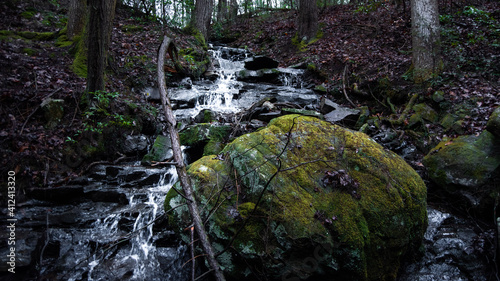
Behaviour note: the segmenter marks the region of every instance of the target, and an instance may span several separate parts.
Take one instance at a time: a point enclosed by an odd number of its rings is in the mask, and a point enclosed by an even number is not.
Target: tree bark
[[[318,10],[316,0],[300,0],[299,5],[298,28],[299,28],[298,32],[299,38],[303,41],[309,42],[312,39],[316,37],[318,26]]]
[[[231,22],[234,22],[236,20],[238,12],[238,5],[237,0],[230,0],[229,18]]]
[[[176,127],[176,121],[167,92],[164,71],[164,59],[167,51],[173,44],[169,38],[165,34],[158,55],[158,66],[157,70],[158,74],[158,81],[162,105],[167,121],[167,128],[170,135],[173,153],[176,164],[176,169],[184,194],[187,199],[188,208],[193,220],[193,223],[207,258],[209,265],[213,270],[217,281],[225,281],[225,278],[215,257],[214,251],[205,230],[194,195],[189,176],[187,174],[182,153],[179,136]]]
[[[77,35],[81,34],[84,29],[87,17],[87,9],[86,0],[71,0],[69,4],[68,14],[67,31],[67,39],[71,40]]]
[[[112,29],[112,24],[115,10],[116,0],[89,0],[89,21],[87,29],[88,51],[88,58],[87,92],[95,92],[100,90],[104,90],[104,72],[106,65],[107,52],[109,45],[110,37]]]
[[[227,0],[220,0],[218,1],[217,14],[217,21],[221,23],[227,21],[228,19],[228,4]]]
[[[411,0],[412,34],[412,47],[413,77],[415,82],[418,83],[424,82],[441,71],[442,63],[440,52],[440,31],[438,5],[437,0]]]
[[[212,13],[214,4],[214,0],[197,0],[195,4],[194,12],[193,17],[191,20],[191,24],[201,33],[206,41],[210,38],[208,37],[209,33],[211,18]]]

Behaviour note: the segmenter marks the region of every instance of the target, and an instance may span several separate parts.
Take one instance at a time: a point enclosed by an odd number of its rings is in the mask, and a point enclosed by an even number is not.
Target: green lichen
[[[427,224],[426,207],[426,188],[417,173],[398,156],[386,150],[365,135],[336,126],[312,117],[293,115],[273,119],[265,129],[237,138],[222,150],[225,160],[219,160],[214,155],[204,157],[191,165],[188,171],[196,188],[196,195],[202,204],[207,204],[207,210],[217,207],[210,220],[220,227],[209,230],[209,235],[218,243],[225,245],[235,236],[232,247],[250,263],[240,264],[233,258],[234,270],[227,270],[228,275],[238,278],[250,270],[264,269],[268,277],[278,278],[285,272],[304,279],[319,274],[353,280],[389,280],[396,276],[400,259],[405,254],[418,249]],[[326,171],[345,170],[359,187],[345,187],[325,186],[322,181]],[[304,269],[304,259],[321,250],[324,255],[322,259],[317,260],[318,266],[315,273]],[[175,211],[171,218],[181,229],[188,221],[182,220],[183,214]],[[249,264],[256,264],[256,268],[248,268]],[[170,202],[177,199],[171,197]]]

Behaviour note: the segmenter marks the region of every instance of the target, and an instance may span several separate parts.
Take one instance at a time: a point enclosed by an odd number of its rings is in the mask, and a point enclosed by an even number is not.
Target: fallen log
[[[158,58],[158,81],[162,106],[167,122],[167,128],[170,135],[175,165],[176,169],[184,195],[187,200],[187,205],[193,221],[194,226],[207,258],[208,263],[213,271],[217,281],[225,281],[225,278],[215,257],[213,248],[206,233],[193,192],[189,176],[187,174],[182,153],[179,136],[176,126],[176,121],[167,92],[164,70],[164,60],[168,49],[170,56],[174,61],[172,50],[175,50],[175,46],[172,41],[168,36],[164,35],[159,51]]]

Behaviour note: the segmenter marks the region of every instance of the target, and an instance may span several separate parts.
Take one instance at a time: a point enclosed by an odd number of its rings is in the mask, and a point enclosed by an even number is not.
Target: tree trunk
[[[76,35],[80,35],[84,29],[87,16],[87,0],[71,0],[69,4],[68,16],[67,29],[67,39],[72,40]]]
[[[427,80],[440,72],[442,67],[442,62],[440,52],[440,31],[438,5],[437,0],[411,0],[412,34],[412,50],[413,54],[412,58],[413,66],[413,78],[416,83],[420,83]]]
[[[171,139],[173,153],[179,180],[181,184],[194,225],[210,266],[214,272],[217,281],[225,281],[225,278],[215,257],[214,252],[204,228],[203,222],[200,216],[196,200],[194,196],[189,176],[187,174],[181,149],[180,140],[176,127],[176,120],[172,110],[169,98],[168,98],[164,72],[164,59],[168,48],[173,44],[167,36],[164,36],[158,55],[158,66],[157,70],[158,76],[158,82],[160,90],[160,94],[162,105],[167,121],[167,126]]]
[[[237,0],[230,0],[230,2],[229,17],[230,21],[234,22],[236,20],[238,12],[238,5]]]
[[[192,20],[191,18],[191,23],[203,36],[206,42],[208,40],[211,18],[214,2],[214,0],[197,0],[195,4],[194,13]]]
[[[315,37],[317,32],[318,26],[318,10],[316,0],[300,0],[299,5],[299,11],[298,24],[299,32],[298,30],[299,39],[308,42]]]
[[[221,23],[226,21],[228,18],[228,4],[227,0],[219,0],[217,12],[217,21]]]
[[[95,92],[100,90],[104,90],[104,72],[106,65],[107,52],[109,44],[116,2],[116,0],[89,0],[89,21],[87,30],[88,38],[88,58],[87,92]]]

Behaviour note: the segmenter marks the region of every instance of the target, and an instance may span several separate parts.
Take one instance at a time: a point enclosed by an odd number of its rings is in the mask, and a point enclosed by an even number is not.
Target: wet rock
[[[236,73],[237,80],[240,81],[255,83],[268,83],[277,84],[277,85],[281,84],[280,75],[280,71],[276,69],[260,69],[258,70],[242,70]]]
[[[483,131],[479,136],[472,135],[459,137],[454,139],[443,141],[430,151],[424,158],[422,162],[426,168],[430,179],[449,195],[459,199],[460,204],[457,205],[469,212],[479,216],[489,215],[489,209],[493,207],[494,199],[491,195],[496,191],[495,184],[488,184],[496,175],[497,171],[500,166],[500,143],[494,135],[487,131]]]
[[[279,64],[280,63],[268,57],[264,56],[256,56],[245,60],[244,63],[244,67],[249,70],[269,69],[278,67]]]
[[[39,200],[49,201],[58,204],[66,204],[70,202],[74,202],[79,201],[83,198],[84,192],[83,194],[84,187],[79,185],[75,185],[73,186],[50,187],[44,188],[33,188],[28,191],[28,197]]]
[[[126,154],[129,155],[140,153],[145,153],[147,149],[148,145],[148,139],[143,135],[127,135],[121,145],[121,151]]]
[[[500,165],[500,144],[490,132],[485,131],[478,136],[471,135],[467,136],[461,136],[457,138],[441,142],[427,154],[423,160],[423,164],[428,168],[429,176],[436,184],[446,189],[448,188],[453,189],[457,187],[468,188],[476,188],[486,183],[492,174]]]
[[[191,164],[189,171],[198,198],[207,204],[207,211],[216,207],[206,224],[208,233],[216,250],[222,249],[232,240],[232,251],[227,251],[218,258],[227,276],[233,279],[243,278],[246,273],[265,272],[265,279],[290,279],[395,280],[401,258],[418,250],[427,225],[426,186],[416,172],[397,155],[387,150],[363,134],[342,128],[312,117],[296,115],[287,115],[271,121],[267,127],[253,133],[245,134],[226,146],[223,161],[213,155],[204,157]],[[178,207],[184,199],[171,190],[166,197],[166,208],[177,207],[169,216],[170,223],[185,242],[189,243],[190,237],[181,231],[191,220],[185,206]],[[219,194],[224,201],[210,200],[213,193]]]
[[[94,202],[111,202],[115,203],[126,204],[127,202],[127,198],[126,194],[118,190],[111,190],[107,189],[109,190],[95,190],[85,193],[85,197],[93,201]]]
[[[320,103],[320,111],[322,114],[326,114],[335,110],[341,106],[329,99],[325,98],[321,98]]]
[[[493,241],[493,230],[486,230],[480,231],[473,226],[474,222],[469,221],[456,217],[449,213],[442,212],[432,208],[428,208],[429,225],[424,237],[424,243],[425,251],[422,257],[414,263],[405,266],[398,279],[400,281],[409,281],[420,280],[425,281],[448,280],[462,280],[487,281],[491,265],[489,260],[493,255],[493,246],[488,241]]]
[[[153,161],[156,162],[160,162],[164,161],[173,157],[173,151],[171,147],[171,141],[168,136],[158,135],[156,139],[150,152],[144,156],[141,162],[142,165],[151,165]]]
[[[356,109],[352,109],[345,107],[338,106],[334,111],[329,112],[329,113],[324,115],[325,120],[332,123],[343,121],[346,121],[347,118],[352,119],[349,121],[353,121],[354,124],[359,117],[360,111]]]
[[[486,129],[498,138],[500,138],[500,107],[497,107],[491,115],[487,123]]]
[[[316,117],[320,119],[323,119],[323,115],[316,111],[299,109],[293,108],[282,108],[282,110],[281,110],[283,115],[290,114],[297,114],[307,116]]]
[[[202,123],[190,126],[185,129],[179,133],[181,144],[186,146],[195,147],[202,152],[202,155],[218,154],[223,147],[223,143],[224,139],[228,136],[231,131],[231,126],[225,125],[205,123]]]
[[[213,119],[216,117],[216,113],[211,110],[207,109],[203,109],[205,110],[201,110],[193,119],[193,122],[198,123],[210,123],[215,120]]]

